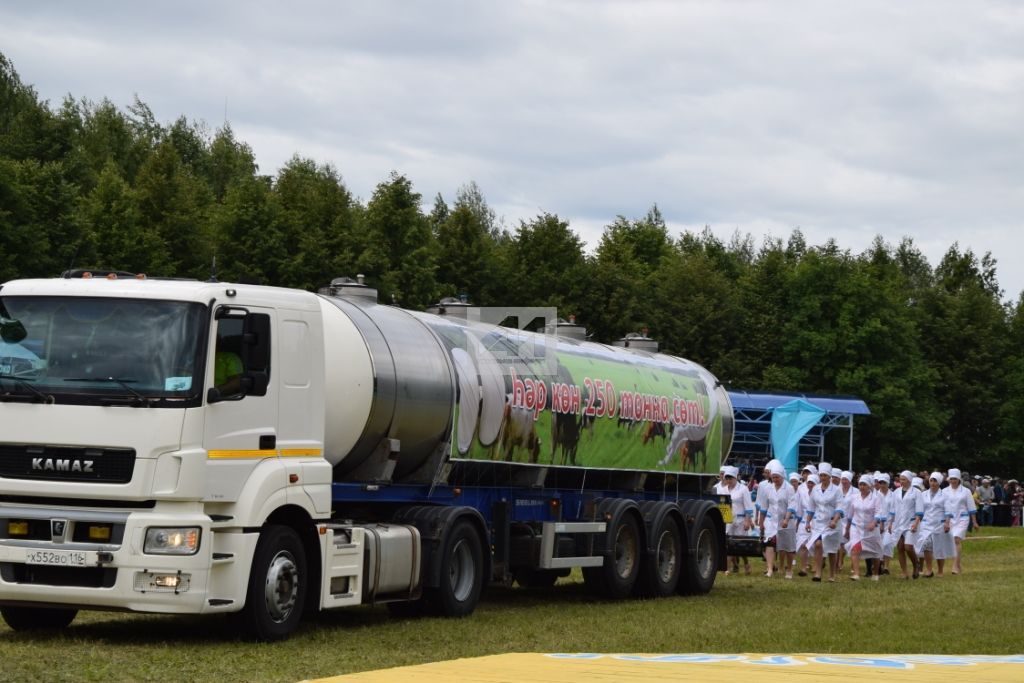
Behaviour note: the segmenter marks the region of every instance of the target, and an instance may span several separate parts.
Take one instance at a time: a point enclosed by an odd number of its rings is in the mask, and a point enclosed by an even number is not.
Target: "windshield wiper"
[[[29,380],[9,374],[0,374],[0,378],[10,380],[18,387],[26,389],[35,397],[44,403],[51,404],[55,403],[54,397],[41,391],[32,385]],[[13,396],[8,390],[4,395],[9,396]]]
[[[142,406],[149,407],[153,399],[147,397],[130,386],[129,382],[137,382],[138,380],[127,378],[103,377],[90,377],[86,378],[65,378],[64,381],[69,382],[110,382],[118,384],[132,395]]]

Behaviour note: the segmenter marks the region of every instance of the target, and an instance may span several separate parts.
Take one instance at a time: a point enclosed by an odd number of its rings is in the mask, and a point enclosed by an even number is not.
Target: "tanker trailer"
[[[0,611],[13,628],[63,628],[81,608],[173,613],[229,613],[240,630],[264,640],[289,636],[305,611],[383,602],[396,611],[462,616],[472,613],[487,582],[548,586],[578,566],[593,593],[613,598],[707,592],[725,561],[724,511],[703,491],[732,445],[732,412],[726,392],[708,371],[684,359],[380,305],[371,288],[338,280],[319,294],[258,286],[159,280],[77,272],[62,279],[11,282],[0,288],[0,332],[9,355],[26,361],[2,374],[4,435],[0,447]]]

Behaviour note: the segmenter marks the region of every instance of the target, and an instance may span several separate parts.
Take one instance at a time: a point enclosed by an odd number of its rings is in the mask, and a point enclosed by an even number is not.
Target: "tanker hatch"
[[[427,308],[426,312],[431,314],[462,319],[464,320],[468,318],[468,310],[474,306],[468,299],[468,295],[462,295],[458,298],[452,297],[447,297],[443,298],[436,304]]]
[[[364,275],[359,274],[355,280],[349,277],[341,277],[333,279],[329,286],[319,289],[318,293],[322,295],[350,298],[357,297],[363,299],[369,299],[374,302],[378,302],[378,293],[377,289],[366,285],[364,281]]]
[[[587,331],[585,327],[577,323],[574,315],[570,315],[568,319],[558,318],[544,327],[544,334],[553,335],[563,338],[585,341],[588,339]]]
[[[659,342],[649,337],[647,327],[640,333],[629,333],[622,338],[614,342],[614,346],[652,352],[657,352],[659,349]]]

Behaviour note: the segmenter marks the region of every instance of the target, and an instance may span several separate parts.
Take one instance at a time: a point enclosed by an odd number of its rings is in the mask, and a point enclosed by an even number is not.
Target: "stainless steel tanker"
[[[413,312],[375,302],[375,291],[350,284],[330,291],[320,298],[325,330],[326,412],[325,456],[334,465],[336,481],[418,478],[440,458],[452,462],[498,462],[529,466],[585,468],[702,474],[716,472],[732,445],[733,415],[727,392],[706,369],[690,361],[668,355],[471,322],[459,316]]]

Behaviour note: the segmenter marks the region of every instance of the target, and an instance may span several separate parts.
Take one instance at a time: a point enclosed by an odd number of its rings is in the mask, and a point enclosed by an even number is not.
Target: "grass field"
[[[594,602],[575,575],[546,590],[491,588],[474,616],[461,620],[391,618],[384,607],[332,612],[308,624],[289,642],[266,645],[235,640],[221,620],[83,612],[69,629],[58,635],[16,634],[0,624],[0,681],[28,681],[290,681],[393,666],[508,652],[641,652],[646,653],[761,652],[1018,654],[1024,651],[1024,613],[1019,603],[1024,587],[1024,532],[1020,529],[983,529],[978,536],[966,541],[964,576],[905,581],[889,576],[878,582],[811,583],[808,579],[783,580],[760,577],[761,562],[754,563],[755,576],[719,576],[709,596],[651,601]]]

